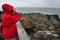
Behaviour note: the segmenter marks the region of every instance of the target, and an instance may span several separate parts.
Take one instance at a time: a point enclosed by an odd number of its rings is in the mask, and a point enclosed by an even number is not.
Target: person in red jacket
[[[12,6],[9,4],[3,4],[2,7],[3,11],[2,18],[2,25],[1,23],[2,31],[2,35],[5,39],[6,40],[16,40],[16,38],[18,35],[16,27],[16,22],[19,21],[20,21],[20,15],[19,17],[18,12],[15,11],[13,6]]]

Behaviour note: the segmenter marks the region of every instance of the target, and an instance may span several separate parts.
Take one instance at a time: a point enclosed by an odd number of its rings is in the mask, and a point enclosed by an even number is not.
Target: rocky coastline
[[[19,13],[20,17],[21,17],[21,21],[20,21],[22,25],[26,31],[29,36],[30,36],[31,40],[60,40],[60,20],[59,16],[55,14],[51,15],[47,14],[46,15],[39,13],[23,13],[25,14]],[[1,10],[0,12],[0,15],[2,14]],[[1,36],[0,38],[2,38]],[[2,16],[0,16],[0,17],[1,17]],[[1,20],[0,19],[0,21],[1,21]]]

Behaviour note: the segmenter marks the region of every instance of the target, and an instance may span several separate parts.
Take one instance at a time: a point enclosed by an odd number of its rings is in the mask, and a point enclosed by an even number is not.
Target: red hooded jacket
[[[12,14],[12,10],[14,9],[13,6],[12,6],[8,4],[3,4],[2,7],[3,11],[2,18],[2,25],[1,25],[3,29],[2,30],[2,35],[4,38],[8,38],[8,39],[12,38],[17,37],[18,33],[17,35],[16,23],[18,21],[20,21],[20,17],[17,12],[14,12],[14,14]]]

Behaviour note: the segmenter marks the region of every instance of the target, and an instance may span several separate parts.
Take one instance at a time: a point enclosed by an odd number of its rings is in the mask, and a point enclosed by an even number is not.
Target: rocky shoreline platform
[[[60,40],[60,31],[59,33],[60,29],[60,20],[59,16],[55,14],[51,15],[47,14],[46,15],[39,13],[29,13],[25,14],[27,13],[23,14],[20,13],[21,17],[21,22],[26,31],[31,38],[33,40]]]

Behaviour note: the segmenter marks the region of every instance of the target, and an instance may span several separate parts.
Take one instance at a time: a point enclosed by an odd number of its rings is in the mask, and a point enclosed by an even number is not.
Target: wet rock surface
[[[21,18],[22,16],[21,22],[26,31],[29,35],[30,36],[32,40],[60,40],[60,31],[59,33],[60,29],[60,21],[59,16],[54,14],[55,15],[45,15],[38,13],[31,13],[29,14],[21,14]],[[26,29],[28,29],[28,33],[27,31]]]

